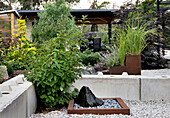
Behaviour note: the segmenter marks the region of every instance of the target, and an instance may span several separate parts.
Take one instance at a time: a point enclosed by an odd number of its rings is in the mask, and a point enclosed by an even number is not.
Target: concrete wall
[[[29,118],[31,114],[35,112],[37,105],[37,101],[34,87],[32,83],[25,80],[24,79],[24,75],[19,75],[13,78],[8,81],[7,81],[0,85],[0,91],[2,94],[2,96],[0,98],[0,118]],[[9,94],[4,94],[4,93],[8,93]],[[18,84],[21,83],[23,84]]]
[[[134,76],[123,77],[119,76],[111,76],[107,75],[99,77],[100,76],[94,75],[84,75],[82,79],[76,80],[76,81],[73,85],[79,89],[83,86],[87,86],[93,91],[96,96],[101,98],[116,97],[120,97],[124,99],[131,99],[129,100],[139,99],[139,81],[138,77]]]
[[[170,77],[166,76],[158,76],[154,77],[142,77],[141,80],[141,99],[144,100],[170,100]]]
[[[124,99],[133,100],[160,100],[164,99],[165,100],[169,100],[170,98],[170,76],[154,76],[156,77],[148,76],[136,76],[130,75],[126,76],[114,75],[106,75],[102,76],[94,75],[82,75],[84,76],[80,79],[76,80],[74,84],[72,85],[79,89],[83,86],[88,86],[93,92],[96,96],[101,98],[114,97],[120,97]]]

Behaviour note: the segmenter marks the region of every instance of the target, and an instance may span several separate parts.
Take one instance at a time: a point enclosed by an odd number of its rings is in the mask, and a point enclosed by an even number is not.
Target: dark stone
[[[83,107],[90,107],[88,106],[92,107],[99,106],[103,104],[104,102],[100,99],[97,98],[92,92],[89,88],[90,87],[83,86],[80,91],[78,95],[78,97],[76,101],[76,103]]]

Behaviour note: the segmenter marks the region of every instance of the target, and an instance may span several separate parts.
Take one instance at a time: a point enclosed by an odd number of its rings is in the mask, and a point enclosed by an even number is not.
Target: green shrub
[[[111,46],[107,46],[106,49],[107,49],[106,52],[101,52],[100,55],[100,61],[106,65],[107,67],[120,66],[120,61],[118,49],[116,46],[117,45],[109,45]]]
[[[61,31],[67,30],[70,29],[75,26],[74,23],[74,21],[70,13],[70,8],[67,6],[65,1],[63,0],[57,0],[55,4],[50,3],[50,2],[45,5],[45,9],[40,13],[38,15],[40,19],[39,20],[37,24],[35,25],[34,26],[32,30],[32,35],[33,41],[37,41],[38,43],[42,43],[43,41],[50,40],[52,38],[57,37],[57,34]]]
[[[75,28],[74,30],[61,32],[58,36],[49,40],[42,44],[41,48],[37,49],[37,53],[32,63],[30,63],[28,71],[30,72],[30,73],[26,75],[27,79],[33,83],[35,85],[36,91],[40,100],[45,106],[50,107],[54,107],[57,105],[63,105],[68,103],[70,98],[71,100],[74,96],[74,94],[68,92],[69,88],[70,87],[71,87],[73,82],[80,77],[81,77],[81,73],[82,69],[80,69],[76,68],[80,66],[79,59],[80,58],[78,54],[79,49],[75,45],[79,42],[79,38],[81,37]]]
[[[81,63],[87,66],[90,64],[92,66],[93,66],[97,63],[99,62],[99,57],[98,53],[95,53],[90,50],[86,50],[82,53],[80,53],[80,58],[81,56],[80,61],[81,62],[83,62]]]
[[[26,66],[24,66],[29,64],[27,63],[22,63],[18,61],[13,61],[8,63],[12,66],[13,70],[25,70],[26,68]]]
[[[13,74],[13,68],[11,64],[9,63],[7,63],[5,64],[7,68],[8,74],[9,75]]]

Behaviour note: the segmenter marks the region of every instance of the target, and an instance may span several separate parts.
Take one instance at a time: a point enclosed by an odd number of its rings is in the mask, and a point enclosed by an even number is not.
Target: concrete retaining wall
[[[120,97],[124,99],[133,100],[160,100],[164,99],[165,100],[169,100],[170,98],[170,76],[157,76],[153,77],[149,76],[138,76],[130,75],[126,76],[114,75],[105,75],[101,76],[95,75],[82,75],[84,76],[80,79],[76,80],[76,82],[72,85],[79,89],[83,86],[88,86],[93,91],[96,96],[101,98],[114,97]]]
[[[156,76],[154,77],[142,77],[141,80],[141,99],[144,100],[170,100],[170,76]]]
[[[133,100],[134,99],[139,99],[139,78],[135,76],[123,76],[125,77],[120,76],[116,75],[118,76],[113,75],[115,76],[106,75],[102,76],[92,75],[83,75],[83,78],[76,81],[73,85],[79,89],[83,86],[87,86],[93,91],[96,96],[101,98],[116,97],[121,97],[121,98]]]
[[[0,85],[0,93],[2,93],[2,95],[0,98],[0,118],[29,118],[30,115],[35,112],[37,105],[37,101],[34,87],[32,83],[25,80],[24,79],[24,75],[19,75],[13,78],[8,81],[7,81]]]

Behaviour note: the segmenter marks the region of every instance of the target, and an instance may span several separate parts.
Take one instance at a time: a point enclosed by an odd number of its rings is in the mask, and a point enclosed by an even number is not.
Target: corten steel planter
[[[130,115],[130,111],[129,107],[125,104],[121,98],[101,98],[104,99],[113,99],[117,101],[120,105],[122,108],[92,108],[78,109],[74,109],[74,100],[70,100],[67,112],[69,113],[67,114],[97,114],[101,115],[108,114],[121,114]]]
[[[108,71],[104,72],[102,72],[104,76],[105,75],[110,75],[110,72]]]
[[[113,66],[115,67],[110,67],[109,72],[110,74],[119,75],[120,75],[124,72],[126,72],[126,66]]]
[[[127,71],[129,75],[141,75],[141,55],[126,55],[126,71]]]

